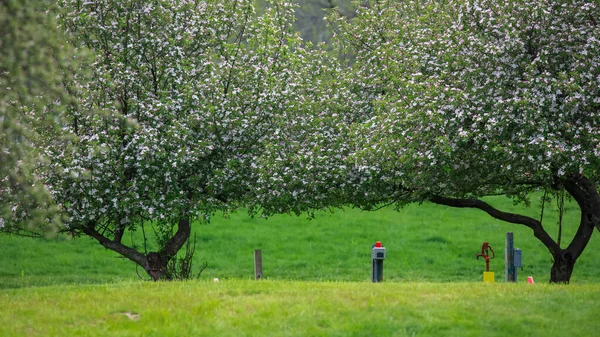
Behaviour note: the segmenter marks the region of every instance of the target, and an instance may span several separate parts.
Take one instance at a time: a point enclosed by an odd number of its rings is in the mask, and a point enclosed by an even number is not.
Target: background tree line
[[[314,43],[323,42],[327,42],[331,39],[332,33],[331,27],[329,27],[324,20],[325,14],[325,10],[336,8],[347,17],[354,17],[354,10],[352,6],[352,0],[307,0],[305,1],[299,1],[297,10],[295,11],[296,19],[295,27],[301,34],[302,38],[306,41],[310,41]],[[257,5],[264,9],[267,5],[264,0],[257,0]]]

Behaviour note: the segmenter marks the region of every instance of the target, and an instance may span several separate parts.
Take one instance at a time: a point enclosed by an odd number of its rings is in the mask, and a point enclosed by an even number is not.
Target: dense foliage
[[[61,107],[56,100],[61,98],[66,102],[65,91],[60,85],[71,74],[66,59],[73,51],[66,45],[53,17],[47,14],[48,7],[46,1],[24,0],[22,1],[1,1],[0,6],[0,62],[0,231],[4,232],[34,235],[56,230],[59,223],[53,204],[45,188],[41,185],[34,172],[34,163],[45,159],[30,146],[36,141],[37,134],[33,129],[40,128],[53,129],[60,116]]]
[[[368,125],[365,158],[372,156],[399,179],[407,190],[418,190],[418,195],[438,194],[450,196],[479,196],[501,191],[516,195],[526,193],[531,187],[560,185],[562,179],[571,175],[583,174],[593,179],[598,176],[600,149],[599,107],[600,61],[600,32],[595,21],[600,9],[588,1],[569,2],[555,1],[546,2],[516,1],[507,6],[503,3],[470,1],[465,6],[432,4],[414,11],[412,4],[382,9],[388,24],[377,35],[364,30],[376,29],[371,22],[363,22],[380,13],[375,9],[363,12],[360,23],[346,29],[346,34],[354,33],[364,43],[356,70],[361,85],[376,87],[382,93],[377,100],[377,114]],[[411,21],[405,16],[414,15]]]

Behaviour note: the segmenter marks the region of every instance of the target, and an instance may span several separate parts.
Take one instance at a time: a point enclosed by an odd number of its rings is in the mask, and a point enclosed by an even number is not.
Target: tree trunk
[[[149,252],[146,256],[146,262],[144,266],[143,266],[146,271],[151,278],[155,281],[160,280],[165,275],[167,266],[169,260],[167,259],[158,252]]]
[[[138,251],[121,243],[122,235],[115,235],[115,239],[111,240],[96,230],[96,223],[89,223],[81,230],[87,235],[97,240],[100,244],[106,248],[116,252],[127,258],[143,268],[153,280],[157,281],[163,278],[166,272],[167,265],[189,238],[191,230],[190,222],[188,218],[179,221],[177,231],[158,252],[150,252],[145,255]]]
[[[551,270],[550,283],[556,283],[569,284],[570,280],[576,261],[570,253],[566,251],[562,251],[558,256],[554,256],[554,261]]]
[[[144,265],[142,265],[148,274],[156,281],[164,278],[169,261],[173,258],[189,238],[191,231],[189,219],[179,220],[177,232],[167,242],[161,249],[159,252],[151,252],[146,255],[146,261]]]
[[[554,259],[554,263],[551,270],[551,283],[569,283],[570,279],[575,263],[586,247],[590,240],[595,228],[600,229],[600,196],[594,182],[583,175],[577,175],[569,177],[565,182],[564,186],[568,193],[571,194],[579,206],[581,211],[580,223],[577,231],[570,244],[565,250],[561,250],[559,254],[553,254]]]

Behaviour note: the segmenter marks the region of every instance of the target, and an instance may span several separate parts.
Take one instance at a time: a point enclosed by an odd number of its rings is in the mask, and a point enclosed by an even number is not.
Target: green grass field
[[[600,326],[596,318],[600,294],[600,286],[591,284],[562,286],[542,284],[505,284],[485,285],[481,283],[416,283],[408,282],[375,284],[364,282],[318,282],[230,280],[221,282],[121,283],[104,285],[62,286],[4,290],[0,294],[0,335],[6,337],[35,336],[161,336],[439,336],[484,336],[489,337],[522,336],[595,336]]]
[[[209,224],[193,224],[198,241],[195,258],[196,267],[206,260],[210,264],[201,277],[211,280],[215,277],[222,279],[249,279],[253,277],[253,250],[262,249],[264,277],[273,280],[332,281],[368,281],[370,277],[370,246],[379,239],[386,246],[388,255],[384,268],[386,282],[479,282],[485,263],[475,258],[484,240],[490,242],[497,255],[491,262],[491,268],[496,274],[496,282],[502,282],[504,278],[504,250],[505,232],[514,231],[515,246],[523,249],[524,269],[518,271],[521,280],[530,275],[540,284],[549,281],[551,257],[545,247],[534,238],[530,230],[522,226],[509,224],[494,220],[481,211],[451,208],[429,204],[409,206],[397,212],[389,208],[370,213],[354,209],[338,210],[333,213],[322,212],[313,220],[302,217],[282,215],[267,219],[251,218],[244,212],[235,213],[228,219],[216,215]],[[103,248],[89,238],[68,239],[64,237],[47,240],[1,236],[0,241],[5,258],[0,261],[0,289],[39,285],[97,283],[139,279],[134,264]],[[572,283],[594,283],[600,281],[600,236],[596,234],[575,267]],[[576,205],[567,204],[563,244],[568,243],[576,228],[580,216]],[[524,212],[535,217],[540,217],[538,208],[525,209],[514,206],[506,198],[491,198],[491,202],[504,210]],[[544,222],[550,233],[555,236],[558,230],[555,207],[546,208]],[[134,235],[136,244],[142,245],[138,235]]]
[[[595,317],[600,299],[600,240],[596,234],[577,264],[569,286],[548,285],[551,256],[525,227],[498,222],[477,210],[461,210],[427,204],[409,206],[399,212],[387,208],[373,213],[351,209],[317,213],[316,219],[281,215],[269,219],[251,218],[241,211],[226,219],[218,215],[208,224],[193,224],[198,240],[195,264],[208,260],[209,265],[198,282],[140,282],[134,264],[103,248],[88,238],[35,239],[0,236],[4,257],[0,262],[0,329],[0,336],[489,336],[593,336],[600,327]],[[518,284],[505,284],[504,277],[503,247],[506,231],[514,231],[516,246],[523,249],[524,267]],[[378,239],[388,248],[383,284],[370,284],[370,247]],[[475,259],[483,241],[489,241],[497,254],[490,267],[496,274],[496,284],[481,283],[484,261]],[[563,242],[569,243],[580,216],[574,204],[567,207]],[[505,210],[523,212],[538,218],[538,208],[525,209],[514,206],[507,199],[493,198],[489,202]],[[265,280],[253,281],[253,252],[262,249]],[[557,234],[556,210],[546,209],[544,222],[552,236]],[[537,281],[533,286],[523,282],[529,274]],[[138,246],[142,241],[137,233],[131,237]]]

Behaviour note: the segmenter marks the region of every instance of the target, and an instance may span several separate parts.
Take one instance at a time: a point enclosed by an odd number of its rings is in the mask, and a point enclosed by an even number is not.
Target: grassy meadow
[[[391,282],[480,282],[485,262],[475,257],[484,241],[489,241],[496,253],[496,258],[491,261],[491,270],[495,272],[497,283],[504,280],[504,244],[506,231],[514,232],[515,246],[523,250],[523,270],[518,270],[520,281],[532,275],[537,283],[547,283],[552,259],[545,247],[535,239],[528,228],[496,221],[481,211],[424,204],[409,206],[398,211],[388,208],[373,212],[350,209],[317,213],[315,219],[285,215],[275,216],[268,219],[250,218],[243,210],[226,218],[216,215],[209,224],[195,223],[193,229],[197,236],[195,263],[198,268],[203,261],[208,261],[208,267],[200,277],[204,279],[249,279],[253,277],[253,250],[262,249],[264,277],[271,280],[324,281],[368,281],[370,277],[370,247],[376,241],[382,241],[386,247],[388,256],[384,264],[384,280]],[[72,239],[67,237],[44,240],[1,235],[0,240],[5,259],[0,260],[0,289],[42,285],[96,283],[139,280],[134,264],[105,249],[88,237]],[[572,283],[594,283],[600,280],[600,235],[595,234],[586,250],[576,264]],[[576,229],[580,215],[575,204],[566,204],[563,247],[569,242]],[[526,208],[514,206],[508,198],[488,198],[491,203],[504,210],[521,212],[539,218],[539,207]],[[544,222],[547,229],[555,238],[558,231],[557,212],[554,205],[546,205]],[[128,238],[140,247],[143,243],[137,233]]]
[[[593,336],[600,326],[595,316],[600,300],[600,237],[596,234],[576,266],[571,286],[548,285],[551,256],[526,227],[495,221],[482,212],[425,204],[408,206],[398,212],[388,208],[373,212],[350,209],[318,213],[316,219],[283,215],[265,219],[248,217],[243,211],[227,217],[215,216],[209,224],[193,224],[198,241],[195,258],[196,267],[206,260],[210,264],[198,281],[176,282],[144,282],[137,276],[135,265],[85,237],[75,239],[64,236],[52,239],[36,239],[0,236],[4,255],[0,265],[0,336],[374,336]],[[514,231],[516,246],[523,249],[524,271],[519,270],[520,284],[508,284],[503,281],[505,234]],[[389,249],[384,268],[384,284],[370,284],[370,247],[378,239]],[[475,259],[483,241],[489,241],[498,256],[491,263],[491,269],[496,272],[496,285],[481,283],[484,261]],[[576,228],[580,216],[575,205],[567,204],[563,242],[568,243]],[[489,202],[505,210],[523,212],[539,218],[539,208],[523,209],[502,198],[489,198]],[[253,252],[262,249],[264,280],[253,281]],[[547,205],[544,221],[552,236],[558,232],[556,209]],[[138,247],[142,242],[138,232],[129,237]],[[536,282],[533,286],[522,281],[532,275]]]

